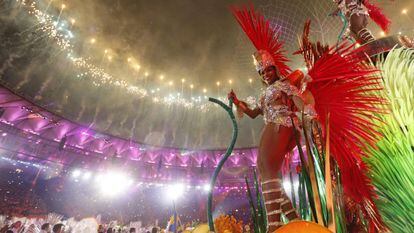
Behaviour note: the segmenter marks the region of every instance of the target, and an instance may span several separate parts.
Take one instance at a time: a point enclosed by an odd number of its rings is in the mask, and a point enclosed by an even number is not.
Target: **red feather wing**
[[[322,55],[315,63],[308,73],[313,80],[308,87],[315,99],[315,107],[321,122],[325,129],[328,112],[330,115],[329,122],[331,154],[336,160],[341,171],[344,190],[352,199],[363,207],[364,214],[376,228],[383,229],[383,223],[373,200],[375,196],[374,189],[367,174],[367,168],[362,159],[366,155],[365,148],[370,145],[374,145],[378,135],[375,130],[375,126],[370,120],[374,114],[382,111],[378,106],[384,103],[383,99],[375,94],[375,90],[380,89],[380,79],[378,75],[374,75],[376,70],[364,64],[365,56],[360,50],[353,50],[353,46],[342,44],[338,48],[334,47]]]

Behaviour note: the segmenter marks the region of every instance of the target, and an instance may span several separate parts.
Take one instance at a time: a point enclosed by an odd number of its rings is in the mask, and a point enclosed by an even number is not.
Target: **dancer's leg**
[[[268,225],[267,227],[268,232],[272,232],[284,224],[281,221],[281,202],[283,201],[282,196],[282,192],[283,188],[281,185],[280,179],[276,178],[277,179],[267,180],[262,182],[262,186],[264,202],[266,210],[267,221]]]
[[[283,188],[281,180],[277,178],[285,156],[291,147],[291,140],[293,133],[292,128],[281,126],[279,127],[274,124],[266,124],[259,147],[259,154],[257,162],[259,172],[262,182],[262,186],[268,222],[268,232],[273,232],[282,225],[280,220],[281,210],[281,204],[284,200],[283,195]]]
[[[288,196],[287,195],[284,191],[283,189],[282,191],[282,197],[283,201],[281,204],[282,213],[287,217],[289,221],[290,221],[294,220],[299,219],[298,215],[295,208],[294,208],[292,203]]]
[[[355,41],[356,39],[359,43],[364,44],[374,41],[375,39],[371,32],[367,27],[368,23],[368,15],[361,13],[364,11],[360,2],[359,4],[357,0],[346,0],[346,3],[348,8],[350,12],[349,18],[350,22],[350,29],[353,34]]]
[[[299,217],[291,201],[287,195],[284,189],[282,189],[282,195],[283,201],[281,204],[282,213],[287,217],[289,221],[299,219]],[[297,146],[294,133],[292,133],[288,147],[287,151],[290,152]]]

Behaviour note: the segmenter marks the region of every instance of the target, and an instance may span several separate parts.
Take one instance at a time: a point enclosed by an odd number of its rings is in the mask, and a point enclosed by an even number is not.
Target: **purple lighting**
[[[180,148],[168,148],[156,147],[134,141],[130,139],[124,139],[111,135],[96,131],[89,126],[85,126],[51,113],[45,109],[38,106],[13,93],[4,87],[0,87],[0,108],[4,108],[4,113],[0,118],[0,134],[4,143],[2,144],[8,146],[7,150],[11,153],[17,152],[22,155],[22,159],[57,163],[64,166],[95,169],[113,166],[125,166],[136,170],[136,178],[146,180],[173,180],[177,177],[188,177],[189,182],[205,180],[217,165],[226,150],[187,150]],[[224,166],[228,168],[241,167],[254,168],[258,151],[254,147],[244,149],[236,149],[230,159]],[[58,147],[64,137],[66,139],[64,148],[59,152]]]

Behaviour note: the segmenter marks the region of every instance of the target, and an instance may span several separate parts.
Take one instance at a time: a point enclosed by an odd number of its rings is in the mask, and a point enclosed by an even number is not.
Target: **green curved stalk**
[[[217,99],[209,97],[209,101],[217,104],[221,106],[229,115],[232,121],[233,129],[233,133],[231,143],[222,159],[219,162],[215,170],[214,171],[210,181],[210,190],[208,196],[207,212],[209,227],[210,231],[214,231],[214,223],[212,213],[212,204],[214,187],[219,173],[222,168],[222,167],[228,158],[231,154],[234,148],[235,143],[237,139],[238,132],[238,128],[236,120],[234,114],[232,110],[232,104],[233,104],[232,100],[229,101],[229,105],[224,104],[223,102]]]
[[[305,182],[305,186],[303,191],[307,193],[309,203],[313,218],[314,218],[317,223],[317,215],[313,194],[312,187],[310,179],[308,164],[307,164],[301,144],[300,139],[300,135],[296,128],[293,118],[291,118],[292,126],[294,134],[294,137],[296,142],[299,155],[301,163],[301,170],[303,181]]]
[[[339,14],[338,14],[341,19],[342,23],[343,21],[343,26],[337,38],[337,45],[339,45],[341,41],[342,43],[343,37],[344,35],[348,26],[348,21],[345,16],[341,11]]]
[[[261,227],[262,227],[259,222],[258,210],[257,212],[256,210],[250,188],[247,177],[245,175],[245,181],[247,189],[247,195],[250,207],[250,209],[252,220],[253,225],[254,233],[261,233]]]
[[[256,195],[257,206],[258,212],[258,222],[261,232],[266,232],[267,224],[267,218],[265,209],[263,206],[264,204],[262,198],[262,194],[259,189],[259,182],[257,176],[256,170],[254,170],[254,180]]]
[[[349,23],[345,15],[341,12],[339,12],[338,16],[340,17],[342,22],[343,22],[343,26],[337,38],[337,49],[339,48],[339,44],[343,41],[343,38],[345,34],[348,27]],[[355,43],[355,41],[351,38],[348,37],[348,39],[351,43]]]

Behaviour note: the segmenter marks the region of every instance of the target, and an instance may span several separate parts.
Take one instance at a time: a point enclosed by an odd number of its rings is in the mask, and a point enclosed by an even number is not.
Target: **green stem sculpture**
[[[256,211],[256,209],[254,205],[253,196],[252,196],[250,188],[247,177],[245,175],[245,181],[247,189],[247,196],[249,201],[250,209],[252,220],[253,225],[254,229],[254,233],[261,233],[261,225],[259,224],[259,220],[258,211]]]
[[[214,232],[214,223],[212,213],[212,204],[214,187],[219,173],[222,168],[222,167],[228,158],[231,154],[234,148],[235,143],[237,139],[238,132],[238,128],[236,120],[234,114],[232,110],[233,101],[230,99],[229,101],[229,105],[224,104],[223,102],[217,99],[209,97],[209,101],[217,104],[221,106],[227,112],[231,119],[233,126],[233,133],[231,143],[222,159],[219,162],[215,170],[214,171],[210,181],[210,190],[208,196],[207,212],[209,227],[210,231]]]

